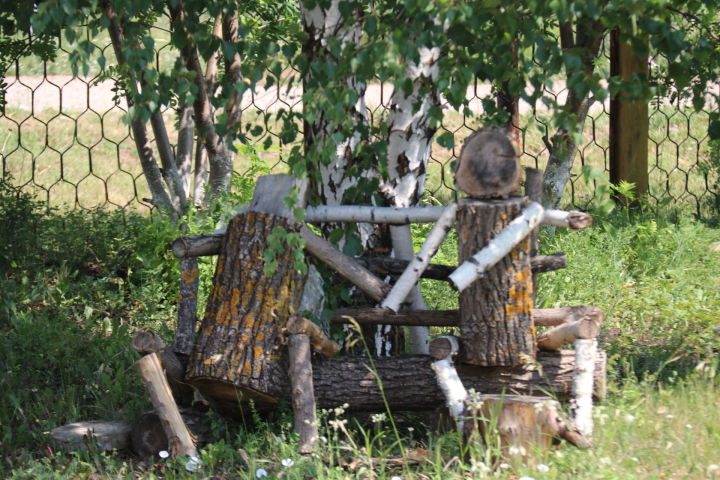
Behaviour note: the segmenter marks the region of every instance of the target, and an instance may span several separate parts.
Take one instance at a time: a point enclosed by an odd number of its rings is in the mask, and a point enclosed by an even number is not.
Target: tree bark
[[[319,408],[333,408],[347,403],[350,410],[385,410],[384,396],[392,410],[419,410],[430,411],[445,403],[445,397],[437,384],[430,364],[435,360],[429,356],[412,355],[387,358],[375,358],[371,361],[365,356],[344,356],[332,358],[316,358],[313,363],[313,377],[316,399]],[[569,399],[575,367],[575,353],[571,350],[561,350],[554,352],[539,352],[537,356],[537,367],[479,367],[457,363],[456,368],[465,388],[484,393],[499,393],[525,395],[556,395],[560,399]],[[604,398],[605,370],[606,355],[599,351],[595,361],[595,395],[600,399]],[[368,368],[377,372],[382,383],[382,394],[375,377]]]
[[[277,226],[296,233],[301,226],[283,217],[251,211],[234,217],[228,226],[218,261],[208,305],[189,365],[187,379],[206,396],[230,403],[252,399],[259,403],[275,403],[285,388],[287,378],[283,372],[286,368],[281,353],[281,332],[290,317],[297,315],[303,289],[304,277],[295,270],[291,251],[276,252],[277,268],[273,274],[264,273],[265,261],[263,256],[270,234]]]
[[[515,366],[524,363],[527,357],[535,357],[535,341],[531,315],[533,290],[529,257],[529,239],[527,235],[512,251],[486,272],[484,276],[462,291],[459,298],[461,325],[461,337],[465,351],[461,361],[474,365],[491,366]],[[464,201],[459,205],[457,222],[459,262],[463,263],[492,241],[499,232],[520,214],[526,200],[517,198],[503,201],[484,202],[480,201]]]
[[[548,208],[556,208],[560,202],[573,165],[577,147],[574,134],[582,132],[591,102],[587,93],[579,96],[576,89],[570,88],[565,104],[559,108],[570,124],[569,128],[560,127],[550,140],[544,139],[550,155],[545,170],[543,190],[543,205]],[[561,45],[564,50],[581,51],[582,73],[589,78],[593,75],[595,67],[595,61],[599,53],[604,28],[600,20],[594,20],[582,17],[577,22],[575,28],[576,32],[573,37],[572,25],[566,24],[560,25],[561,35]]]

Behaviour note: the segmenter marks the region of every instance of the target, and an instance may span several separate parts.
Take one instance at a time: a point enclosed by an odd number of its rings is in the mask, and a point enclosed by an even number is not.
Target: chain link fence
[[[150,211],[151,205],[143,199],[149,195],[128,125],[122,120],[127,112],[124,100],[116,95],[113,81],[102,77],[98,69],[90,69],[85,76],[72,75],[68,59],[70,51],[61,41],[55,63],[22,58],[7,74],[7,108],[0,115],[0,159],[3,179],[34,193],[54,207],[87,209],[118,208]],[[695,112],[690,106],[675,98],[655,98],[650,107],[649,162],[650,198],[653,203],[687,207],[699,216],[718,211],[720,203],[720,161],[707,136],[709,111]],[[481,110],[481,98],[490,94],[490,86],[478,82],[468,90],[471,116],[448,110],[438,134],[450,131],[455,137],[455,147],[451,151],[434,144],[429,163],[426,193],[427,200],[445,201],[453,192],[452,161],[458,157],[463,139],[480,126],[477,115]],[[587,183],[580,174],[585,165],[607,174],[609,169],[609,103],[595,102],[589,110],[582,140],[578,147],[572,178],[563,202],[582,209],[591,203],[596,183]],[[520,103],[521,163],[543,169],[549,155],[542,136],[550,135],[548,113],[542,106]],[[270,88],[247,93],[243,100],[244,124],[278,109],[300,109],[302,93],[300,88],[277,84]],[[244,174],[253,161],[261,160],[274,171],[282,171],[290,145],[281,145],[279,138],[280,125],[269,124],[260,138],[252,138],[254,146],[240,150],[235,167],[237,173]],[[371,121],[387,114],[392,90],[389,86],[378,83],[369,85],[366,97]],[[157,27],[155,37],[157,48],[157,68],[171,68],[176,54],[169,45],[169,31]],[[563,81],[557,81],[545,93],[561,101],[567,93]],[[114,57],[108,39],[89,39],[102,51],[110,63]],[[298,74],[288,67],[280,78],[289,79]],[[174,111],[166,111],[168,127],[174,125]],[[273,139],[271,148],[262,147],[268,134]],[[599,64],[610,61],[605,53]],[[169,131],[172,140],[177,132]]]

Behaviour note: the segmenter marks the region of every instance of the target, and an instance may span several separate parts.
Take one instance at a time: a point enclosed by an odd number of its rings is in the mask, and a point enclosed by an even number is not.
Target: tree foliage
[[[378,1],[305,0],[300,6],[293,2],[196,0],[46,0],[32,17],[33,31],[49,35],[62,30],[69,40],[75,40],[72,26],[85,25],[94,33],[115,29],[123,35],[114,60],[104,58],[89,41],[75,41],[74,64],[82,70],[96,55],[107,74],[117,79],[132,106],[130,116],[139,124],[151,123],[158,138],[157,116],[160,109],[193,107],[195,130],[201,142],[195,157],[201,159],[203,150],[210,160],[209,190],[213,195],[227,188],[233,153],[237,143],[263,134],[263,126],[242,124],[237,106],[242,94],[261,85],[267,87],[279,83],[287,64],[300,70],[304,89],[302,110],[285,109],[274,114],[285,125],[279,141],[286,143],[305,137],[305,146],[296,146],[290,158],[291,172],[323,181],[320,167],[338,163],[338,148],[354,137],[350,149],[343,147],[344,174],[357,179],[342,195],[341,202],[367,202],[373,196],[382,201],[378,188],[388,176],[388,119],[356,114],[362,85],[387,81],[413,100],[417,111],[427,97],[438,97],[455,109],[468,111],[467,89],[475,80],[492,84],[496,94],[501,88],[533,105],[541,101],[549,110],[546,142],[550,155],[548,176],[569,174],[574,148],[589,104],[623,92],[641,100],[659,94],[687,99],[698,110],[710,101],[717,105],[717,92],[710,87],[717,82],[720,65],[718,6],[711,0],[535,0],[500,2],[393,0]],[[612,77],[601,55],[601,39],[611,30],[619,30],[621,41],[628,42],[638,55],[655,59],[651,78],[634,78],[627,82]],[[161,183],[168,199],[157,193],[156,203],[180,214],[186,208],[177,191],[188,181],[173,177],[171,157],[148,180]],[[336,30],[312,45],[312,32],[301,27],[300,12],[319,8],[338,12]],[[152,27],[159,24],[168,27],[179,58],[171,70],[156,69]],[[483,124],[506,124],[508,113],[497,107],[493,93],[483,100],[484,113],[477,121]],[[445,113],[439,102],[428,105],[423,127],[433,133]],[[564,101],[545,94],[544,87],[563,77],[570,93]],[[437,72],[414,81],[409,71],[424,64],[436,67]],[[28,28],[29,17],[13,15],[15,31],[0,23],[4,34]],[[547,193],[550,203],[558,203],[564,184],[561,178]],[[720,137],[720,111],[713,109],[709,135]],[[453,135],[446,131],[435,139],[441,146],[454,147]],[[321,122],[324,133],[322,139],[315,134]],[[427,52],[435,48],[438,53],[428,61]]]

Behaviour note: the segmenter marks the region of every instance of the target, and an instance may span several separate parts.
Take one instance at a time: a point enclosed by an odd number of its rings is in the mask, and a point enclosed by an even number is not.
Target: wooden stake
[[[191,352],[194,344],[197,319],[197,298],[199,286],[199,275],[198,262],[196,258],[188,257],[180,260],[181,279],[178,305],[176,333],[173,348],[176,353],[188,357]]]
[[[555,327],[545,332],[539,336],[537,342],[538,348],[545,350],[559,350],[562,346],[573,343],[576,339],[593,339],[597,337],[599,333],[599,325],[589,317],[588,317],[569,323],[565,323]]]
[[[191,435],[182,419],[174,400],[157,354],[151,353],[140,359],[136,363],[143,381],[146,387],[155,410],[162,423],[163,428],[167,436],[170,452],[175,458],[183,456],[198,457],[198,453]]]
[[[300,438],[299,451],[302,455],[311,453],[318,438],[316,411],[313,382],[313,375],[310,351],[310,340],[307,334],[291,334],[288,339],[289,361],[289,373],[292,391],[292,401],[294,416],[294,427]]]
[[[452,204],[447,207],[431,230],[417,255],[411,261],[390,291],[381,306],[394,312],[398,312],[402,303],[420,278],[423,272],[428,265],[432,257],[436,254],[439,247],[455,220],[457,209],[457,204]]]

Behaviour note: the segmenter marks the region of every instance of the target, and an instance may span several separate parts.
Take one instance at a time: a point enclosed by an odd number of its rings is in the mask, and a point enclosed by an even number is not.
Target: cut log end
[[[455,173],[455,183],[458,188],[473,198],[506,198],[518,191],[520,176],[516,152],[504,129],[497,127],[490,127],[478,130],[465,141],[458,160]]]

